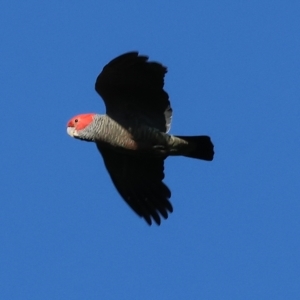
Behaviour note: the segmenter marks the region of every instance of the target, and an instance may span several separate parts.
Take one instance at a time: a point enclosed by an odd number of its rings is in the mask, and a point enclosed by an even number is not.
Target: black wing
[[[159,226],[161,222],[161,216],[166,219],[168,218],[168,212],[174,211],[169,200],[171,193],[169,189],[162,181],[164,177],[164,159],[160,158],[146,158],[126,155],[121,153],[116,153],[108,148],[102,147],[98,143],[97,145],[98,149],[102,155],[107,169],[116,188],[122,197],[132,209],[150,225],[152,224],[152,218]]]
[[[103,99],[106,106],[107,114],[112,116],[117,113],[129,112],[140,117],[145,117],[151,121],[152,125],[163,131],[167,131],[170,127],[172,112],[170,105],[168,94],[163,90],[164,82],[164,77],[167,70],[164,66],[156,62],[148,62],[148,57],[139,55],[138,52],[130,52],[117,57],[107,64],[97,78],[95,85],[95,89]]]

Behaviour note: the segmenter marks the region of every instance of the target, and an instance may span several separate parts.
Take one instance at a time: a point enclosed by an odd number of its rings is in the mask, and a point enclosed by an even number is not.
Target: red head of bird
[[[84,130],[84,129],[92,123],[94,119],[95,113],[86,113],[88,114],[83,114],[75,116],[70,120],[68,121],[67,126],[67,132],[71,137],[80,138],[80,131]]]

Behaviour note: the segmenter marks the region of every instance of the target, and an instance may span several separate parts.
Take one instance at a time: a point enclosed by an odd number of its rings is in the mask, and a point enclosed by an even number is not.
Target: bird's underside
[[[68,122],[68,133],[72,136],[83,140],[94,141],[103,158],[107,170],[116,188],[121,196],[132,209],[150,225],[154,222],[159,225],[162,218],[167,219],[173,208],[170,202],[171,193],[168,187],[163,183],[164,175],[164,159],[169,155],[180,155],[200,159],[213,160],[213,145],[208,136],[178,137],[166,134],[170,129],[172,117],[172,110],[168,95],[164,90],[164,77],[167,71],[166,67],[156,62],[149,62],[147,56],[142,56],[135,52],[129,52],[114,59],[105,66],[97,78],[95,88],[98,93],[104,100],[106,108],[106,117],[94,114],[85,114],[74,117]],[[143,128],[150,128],[142,132],[142,143],[140,136]],[[138,124],[133,131],[131,124]]]

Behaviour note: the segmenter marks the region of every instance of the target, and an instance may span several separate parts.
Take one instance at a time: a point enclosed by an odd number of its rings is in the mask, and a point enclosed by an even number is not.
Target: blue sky
[[[0,12],[0,38],[1,42],[0,69],[1,142],[0,277],[0,299],[300,299],[300,190],[299,186],[300,48],[300,6],[299,1],[114,1],[12,1],[3,1]],[[166,182],[172,190],[173,214],[159,226],[149,227],[128,208],[114,188],[94,145],[71,139],[66,133],[66,122],[77,113],[104,112],[104,104],[94,90],[95,79],[106,63],[117,55],[130,50],[137,50],[168,66],[166,85],[174,112],[171,134],[208,134],[213,138],[216,154],[212,163],[183,158],[169,158],[166,163]]]

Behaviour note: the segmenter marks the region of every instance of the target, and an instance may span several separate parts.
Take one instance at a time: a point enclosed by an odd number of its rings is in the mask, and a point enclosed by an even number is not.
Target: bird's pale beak
[[[74,137],[78,136],[76,129],[73,127],[67,127],[67,133],[72,137]]]

